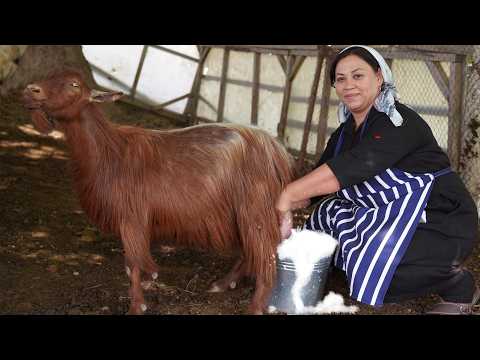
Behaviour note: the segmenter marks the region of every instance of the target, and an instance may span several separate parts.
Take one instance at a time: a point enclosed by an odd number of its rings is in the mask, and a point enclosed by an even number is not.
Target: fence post
[[[144,45],[141,55],[139,63],[132,88],[130,95],[132,99],[134,99],[136,94],[137,87],[141,72],[143,68],[144,63],[148,49],[148,45]]]
[[[311,124],[316,101],[322,68],[324,57],[324,51],[318,51],[317,57],[316,66],[309,99],[306,118],[304,127],[304,131],[301,145],[299,157],[297,161],[297,170],[300,170],[303,166],[307,151],[308,141],[310,136],[311,128]]]
[[[330,74],[330,67],[333,59],[330,55],[326,59],[323,85],[322,92],[321,104],[317,134],[316,156],[315,157],[317,162],[323,152],[325,145],[329,111],[331,92],[331,86],[329,72]]]
[[[458,171],[461,151],[461,128],[463,104],[463,95],[464,73],[465,56],[457,54],[455,62],[451,63],[450,68],[449,91],[448,134],[448,154],[451,164],[453,170]]]

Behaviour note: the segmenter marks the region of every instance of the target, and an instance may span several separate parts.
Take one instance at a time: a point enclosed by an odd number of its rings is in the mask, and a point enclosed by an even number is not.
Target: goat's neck
[[[111,123],[97,106],[93,104],[88,104],[80,113],[77,118],[70,122],[65,127],[65,136],[70,148],[74,167],[81,171],[84,175],[101,170],[102,165],[111,161],[113,157],[121,156],[122,141],[114,124]]]

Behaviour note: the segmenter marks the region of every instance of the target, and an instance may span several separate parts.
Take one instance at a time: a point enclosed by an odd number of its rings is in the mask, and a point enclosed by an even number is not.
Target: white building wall
[[[190,92],[197,67],[196,62],[174,55],[149,46],[137,87],[136,98],[150,104],[160,104],[184,95]],[[129,92],[133,85],[136,73],[141,56],[143,45],[83,45],[83,51],[86,58],[93,66],[94,77],[98,84],[111,89]],[[162,45],[162,46],[198,59],[198,52],[195,45]],[[166,109],[180,113],[184,112],[187,100],[185,99],[165,107]]]

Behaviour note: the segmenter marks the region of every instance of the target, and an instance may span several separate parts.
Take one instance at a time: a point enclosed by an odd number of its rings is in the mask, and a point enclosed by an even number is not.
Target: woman
[[[277,210],[281,215],[283,236],[289,235],[291,224],[291,211],[312,198],[323,198],[305,224],[305,228],[331,233],[339,242],[334,261],[336,266],[346,273],[351,297],[361,302],[376,306],[434,293],[439,295],[442,301],[428,313],[435,314],[471,314],[473,305],[480,299],[480,293],[471,274],[460,265],[471,253],[478,237],[478,216],[475,204],[458,175],[451,170],[448,157],[440,148],[426,122],[414,111],[398,101],[391,71],[382,56],[374,49],[364,46],[351,46],[339,53],[332,63],[330,78],[340,100],[338,115],[341,125],[332,135],[319,162],[313,171],[285,188],[277,202]]]

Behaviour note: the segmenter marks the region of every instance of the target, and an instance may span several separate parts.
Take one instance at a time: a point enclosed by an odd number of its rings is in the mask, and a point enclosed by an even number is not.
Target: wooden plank
[[[376,47],[376,48],[384,58],[405,59],[411,59],[427,61],[445,61],[450,62],[455,61],[456,53],[448,52],[428,51],[411,48],[401,45],[394,45],[396,46],[382,47]],[[251,52],[259,52],[263,53],[287,55],[291,54],[293,55],[316,56],[319,47],[324,45],[281,45],[277,46],[273,45],[205,45],[210,47],[221,48],[229,47],[233,50]],[[328,47],[329,51],[336,53],[348,45],[333,45]]]
[[[158,45],[148,45],[159,50],[175,55],[197,63],[199,62],[199,59],[195,58],[190,56],[168,48]]]
[[[303,168],[305,157],[306,156],[309,137],[311,130],[311,124],[314,110],[315,106],[315,101],[317,97],[318,90],[324,57],[319,52],[317,59],[316,66],[309,99],[302,141],[300,149],[300,154],[297,161],[297,170],[301,170]]]
[[[189,93],[184,95],[173,99],[155,106],[155,109],[161,109],[167,106],[182,100],[186,98],[189,98],[191,94]]]
[[[449,54],[430,52],[417,51],[413,50],[409,51],[396,49],[378,49],[378,52],[386,59],[392,58],[393,59],[408,59],[412,60],[433,61],[441,61],[452,62],[456,60],[456,55],[452,54]]]
[[[148,111],[158,116],[165,117],[169,119],[174,120],[182,125],[187,125],[187,118],[185,115],[176,113],[172,111],[165,109],[156,109],[136,99],[133,99],[129,97],[121,97],[118,101],[137,107],[143,110]]]
[[[412,107],[418,112],[425,115],[448,116],[448,108],[440,106],[427,106],[413,105]],[[284,91],[284,86],[267,85],[259,83],[260,90],[264,90],[269,91],[273,93],[280,93]],[[252,88],[253,84],[251,81],[243,80],[231,79],[227,79],[227,84],[242,86]],[[309,97],[301,96],[291,96],[290,100],[293,102],[308,104]],[[216,76],[206,75],[201,78],[207,81],[212,81],[219,82],[221,77]],[[330,100],[330,106],[334,106],[338,105],[338,100]],[[317,99],[317,104],[321,101]]]
[[[221,77],[220,86],[219,99],[217,113],[217,122],[222,122],[224,115],[225,100],[226,86],[226,79],[227,79],[229,63],[230,49],[226,48],[224,51],[223,57]]]
[[[403,46],[394,45],[396,46],[382,47],[373,47],[386,59],[406,59],[428,61],[439,61],[454,62],[456,58],[457,54],[428,51],[424,51],[416,49],[410,49]],[[332,45],[331,50],[335,54],[339,51],[346,47],[348,45]]]
[[[332,89],[329,75],[330,69],[333,59],[332,57],[327,57],[325,65],[325,74],[323,83],[320,113],[319,116],[319,123],[317,131],[316,158],[318,159],[324,150],[326,139],[326,135],[328,122],[329,104],[330,106],[331,89]]]
[[[464,63],[458,62],[450,64],[450,76],[449,87],[450,91],[449,98],[449,111],[448,134],[448,153],[452,167],[456,171],[458,171],[461,151],[461,130],[463,94],[464,72],[463,74]]]
[[[253,78],[252,94],[251,115],[251,124],[256,126],[258,123],[258,107],[259,101],[260,79],[261,57],[261,53],[254,53]]]
[[[287,61],[286,61],[284,56],[280,55],[277,55],[277,58],[284,72],[284,74],[287,74]]]
[[[148,45],[144,45],[141,55],[139,63],[132,88],[130,93],[130,97],[133,99],[135,98],[137,87],[141,72],[142,71],[147,52],[148,52]]]
[[[422,51],[435,52],[455,54],[462,55],[468,55],[473,53],[473,45],[403,45],[402,48],[413,49]]]
[[[276,51],[274,50],[291,51],[300,50],[305,51],[318,52],[319,47],[325,46],[323,45],[204,45],[211,47],[231,47],[234,49],[244,50],[255,49],[269,50]]]
[[[436,84],[443,95],[448,102],[449,99],[449,80],[447,75],[442,67],[440,62],[434,62],[426,61],[425,63],[429,70]]]
[[[291,93],[292,81],[293,81],[290,75],[293,69],[294,64],[295,60],[295,55],[289,55],[287,62],[287,67],[286,71],[284,92],[282,101],[281,114],[279,123],[277,129],[278,138],[282,141],[284,140],[285,131],[288,115]]]
[[[193,125],[198,122],[197,117],[198,101],[201,88],[201,83],[203,76],[203,70],[206,59],[209,53],[211,48],[205,47],[201,47],[200,55],[200,59],[196,74],[195,75],[194,81],[192,85],[191,95],[188,102],[184,113],[190,118],[190,124]]]
[[[290,75],[291,80],[292,82],[295,78],[299,70],[303,64],[306,58],[305,56],[297,56],[294,63],[292,71]]]

